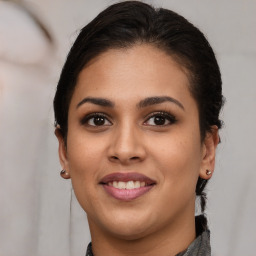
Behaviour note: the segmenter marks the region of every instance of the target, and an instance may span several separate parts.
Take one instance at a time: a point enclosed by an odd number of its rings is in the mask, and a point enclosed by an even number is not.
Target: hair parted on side
[[[173,11],[161,8],[155,8],[148,4],[137,1],[126,1],[112,5],[103,11],[87,25],[81,30],[68,55],[60,76],[54,101],[55,122],[55,126],[59,128],[65,140],[68,133],[68,116],[69,106],[80,72],[91,60],[110,49],[130,48],[138,44],[150,44],[162,50],[172,57],[182,66],[187,70],[190,81],[190,91],[197,103],[199,111],[199,117],[201,138],[202,142],[207,132],[211,132],[212,126],[215,125],[221,129],[222,123],[219,118],[219,114],[224,101],[222,94],[222,84],[220,70],[214,53],[204,34],[183,17]],[[206,199],[206,195],[204,191],[207,181],[199,177],[196,188],[196,195],[201,197],[201,207],[203,213],[205,209]]]

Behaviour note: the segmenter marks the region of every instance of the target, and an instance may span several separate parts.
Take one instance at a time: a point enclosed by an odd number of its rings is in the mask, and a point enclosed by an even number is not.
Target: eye
[[[94,113],[86,116],[81,120],[81,124],[84,125],[93,126],[97,127],[98,126],[109,126],[113,124],[108,120],[108,118],[102,113]]]
[[[164,112],[157,112],[159,113],[154,113],[148,118],[144,124],[152,126],[164,126],[172,124],[176,122],[176,120],[174,116],[168,113]]]

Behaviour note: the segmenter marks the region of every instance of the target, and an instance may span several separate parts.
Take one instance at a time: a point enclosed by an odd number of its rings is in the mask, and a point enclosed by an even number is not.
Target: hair
[[[211,132],[213,124],[221,129],[222,124],[219,115],[223,103],[221,74],[213,50],[202,32],[183,17],[173,11],[161,8],[157,9],[145,3],[136,1],[126,1],[119,3],[113,4],[102,12],[81,30],[68,55],[60,76],[54,101],[55,121],[55,127],[59,128],[65,141],[68,133],[68,114],[69,106],[77,81],[80,72],[91,60],[110,49],[127,49],[139,44],[150,44],[162,50],[175,59],[187,71],[190,82],[189,90],[197,103],[199,112],[199,121],[201,140],[203,141],[207,132]],[[204,191],[207,181],[199,177],[196,188],[196,195],[200,197],[202,214],[204,213],[206,201],[206,195]]]

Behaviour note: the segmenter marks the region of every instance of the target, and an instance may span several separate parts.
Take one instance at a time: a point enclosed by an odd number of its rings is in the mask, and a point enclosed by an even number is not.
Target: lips
[[[148,177],[139,173],[133,173],[135,172],[131,173],[113,173],[106,176],[100,181],[100,185],[102,185],[104,189],[108,194],[116,199],[124,201],[130,201],[135,199],[143,195],[151,190],[156,184],[156,182]]]

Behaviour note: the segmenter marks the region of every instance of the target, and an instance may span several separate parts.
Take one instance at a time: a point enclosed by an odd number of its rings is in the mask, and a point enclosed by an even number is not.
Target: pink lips
[[[102,179],[100,183],[103,187],[107,193],[116,199],[124,201],[130,201],[135,199],[143,195],[153,188],[153,186],[157,183],[145,175],[144,175],[137,173],[122,173],[118,172],[120,173],[113,173],[106,176]],[[107,184],[112,182],[114,181],[118,181],[117,182],[121,181],[125,182],[132,181],[136,181],[145,182],[146,186],[137,188],[131,189],[121,189],[110,186]]]

